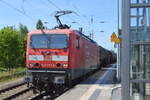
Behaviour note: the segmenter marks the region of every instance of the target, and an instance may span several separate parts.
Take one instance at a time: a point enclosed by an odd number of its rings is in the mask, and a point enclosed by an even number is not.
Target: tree
[[[41,20],[40,19],[37,21],[36,28],[37,29],[45,29]]]
[[[0,61],[1,67],[6,67],[4,68],[10,69],[16,67],[18,63],[18,59],[20,52],[20,48],[19,50],[20,46],[18,38],[19,39],[18,31],[12,27],[6,27],[0,30],[0,59],[1,57]]]
[[[20,23],[19,25],[19,29],[21,36],[25,36],[28,32],[28,30],[27,26],[24,25]]]
[[[20,30],[16,30],[14,27],[10,26],[5,27],[0,30],[0,67],[2,67],[9,70],[13,68],[20,67],[22,66],[23,68],[25,65],[25,59],[26,47],[27,31],[27,27],[24,27],[24,25],[20,25]],[[22,32],[23,35],[21,36],[18,34],[20,33]]]
[[[20,35],[19,42],[19,51],[20,49],[19,56],[21,57],[18,57],[18,61],[19,61],[18,65],[21,66],[25,66],[25,61],[26,47],[26,43],[28,30],[27,26],[24,25],[20,23],[19,26],[19,32],[21,36]]]

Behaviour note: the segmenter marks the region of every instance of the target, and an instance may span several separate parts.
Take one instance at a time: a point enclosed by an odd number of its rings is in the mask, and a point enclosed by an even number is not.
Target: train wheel
[[[73,84],[72,86],[72,80],[70,79],[69,78],[68,83],[69,88],[72,88]]]
[[[27,87],[29,88],[30,87],[30,83],[28,81],[27,83]]]
[[[33,94],[37,94],[38,92],[35,87],[34,89],[33,87]]]
[[[51,95],[49,99],[50,100],[54,100],[55,96],[54,98],[54,95]]]
[[[73,84],[72,86],[72,79],[70,74],[69,73],[66,79],[66,85],[68,88],[72,88]]]

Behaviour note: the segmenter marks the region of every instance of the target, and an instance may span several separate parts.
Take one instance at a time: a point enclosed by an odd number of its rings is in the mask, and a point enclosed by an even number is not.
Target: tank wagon
[[[101,46],[99,46],[99,52],[100,56],[99,54],[100,58],[99,56],[100,60],[100,66],[103,67],[104,67],[109,64],[117,62],[116,61],[116,57],[117,59],[116,55],[117,54],[112,51],[110,51],[106,49]]]

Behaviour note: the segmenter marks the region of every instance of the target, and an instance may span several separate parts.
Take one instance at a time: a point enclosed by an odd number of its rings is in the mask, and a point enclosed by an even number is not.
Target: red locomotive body
[[[71,85],[71,82],[76,79],[81,77],[94,70],[100,68],[99,55],[99,46],[92,40],[78,31],[69,29],[57,29],[53,30],[34,30],[28,33],[27,46],[26,56],[26,60],[27,74],[28,74],[27,78],[29,82],[31,82],[34,87],[38,90],[43,91],[47,91],[51,90],[54,86]]]

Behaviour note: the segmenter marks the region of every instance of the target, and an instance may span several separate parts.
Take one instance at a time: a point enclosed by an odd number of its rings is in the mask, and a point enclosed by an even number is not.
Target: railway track
[[[44,100],[48,100],[44,98],[49,98],[50,100],[54,100],[54,98],[50,98],[53,96],[50,97],[47,93],[44,92],[39,94],[33,94],[33,90],[32,92],[33,88],[31,87],[29,88],[25,85],[28,85],[24,82],[23,82],[16,84],[12,86],[2,89],[0,89],[0,100],[40,100],[38,99]]]
[[[4,100],[11,100],[16,98],[22,95],[27,92],[31,91],[32,89],[33,88],[29,88],[25,89],[16,93],[9,96],[5,98],[2,99]]]
[[[48,97],[48,100],[55,100],[53,99],[59,96],[68,90],[69,89],[66,89],[59,91],[59,93],[53,95],[53,97],[49,95],[47,95],[49,94],[44,92],[37,94],[33,94],[33,90],[32,92],[33,88],[31,87],[32,88],[28,88],[26,83],[25,82],[21,82],[21,83],[16,84],[12,86],[2,89],[0,89],[0,100],[37,100],[41,99],[42,100],[47,100]]]
[[[26,82],[22,82],[17,84],[16,84],[12,86],[6,87],[8,88],[0,89],[0,94],[4,93],[5,92],[13,89],[26,84]]]
[[[29,88],[27,87],[25,82],[22,82],[14,85],[0,90],[0,100],[10,100],[15,99],[15,100],[20,97],[21,99],[22,97],[22,95],[26,94],[28,92],[32,91],[32,88]]]
[[[43,93],[35,95],[27,99],[30,100],[36,100],[43,99],[43,97],[47,95],[44,91]]]
[[[8,87],[4,89],[0,89],[0,100],[13,100],[11,99],[16,100],[53,100],[61,95],[70,89],[72,88],[63,88],[58,91],[57,90],[53,92],[55,93],[53,94],[49,94],[44,92],[37,94],[33,94],[32,87],[30,88],[28,88],[26,83],[24,82],[20,82],[22,83],[19,83],[15,85]],[[73,87],[77,84],[86,79],[85,78],[85,77],[77,80],[76,81],[75,83],[74,81]],[[86,78],[88,78],[87,76],[89,76],[93,74],[95,74],[93,73],[99,71],[97,70],[87,75],[86,77]]]

